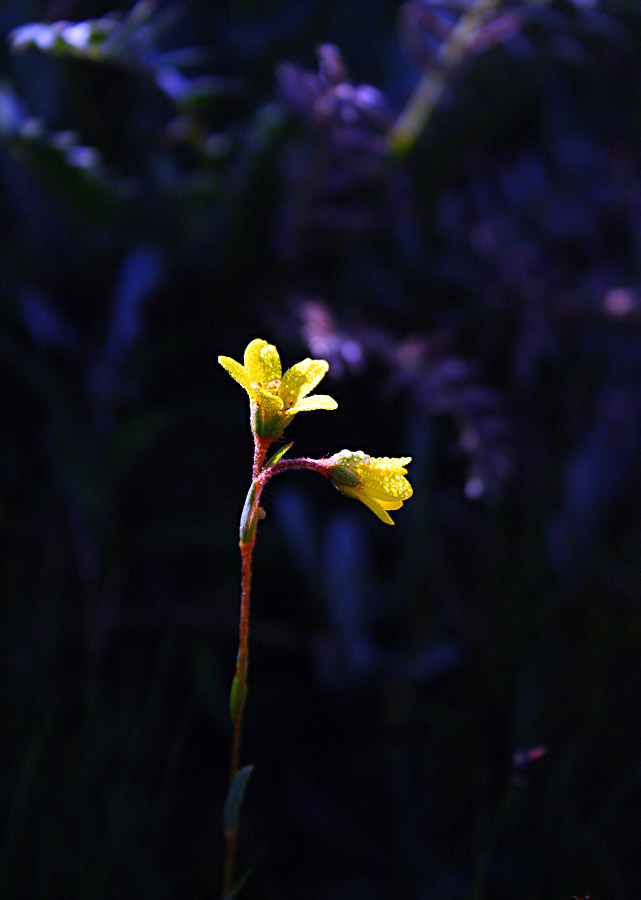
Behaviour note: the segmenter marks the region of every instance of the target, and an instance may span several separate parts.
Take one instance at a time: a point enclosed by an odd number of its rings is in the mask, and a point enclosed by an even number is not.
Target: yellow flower
[[[411,461],[411,457],[397,458],[373,458],[360,451],[355,452],[344,450],[327,460],[330,470],[330,480],[342,492],[348,496],[361,501],[385,523],[395,524],[387,511],[400,509],[403,502],[412,496],[413,490],[408,480],[404,477],[407,473],[406,465]]]
[[[279,354],[276,347],[261,339],[255,339],[246,347],[243,365],[228,357],[219,356],[218,360],[228,373],[246,389],[250,399],[252,431],[260,437],[278,438],[295,415],[300,412],[321,409],[332,410],[337,408],[336,400],[326,395],[308,395],[327,373],[329,366],[325,360],[306,359],[292,366],[283,376]]]

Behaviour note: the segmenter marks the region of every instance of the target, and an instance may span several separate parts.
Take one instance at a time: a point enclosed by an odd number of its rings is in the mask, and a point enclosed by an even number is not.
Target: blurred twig
[[[425,127],[448,85],[449,80],[453,73],[463,62],[476,34],[497,6],[500,0],[476,0],[475,4],[461,16],[460,20],[452,29],[447,39],[441,44],[434,64],[426,69],[393,126],[388,137],[389,150],[396,155],[404,155],[410,152]]]

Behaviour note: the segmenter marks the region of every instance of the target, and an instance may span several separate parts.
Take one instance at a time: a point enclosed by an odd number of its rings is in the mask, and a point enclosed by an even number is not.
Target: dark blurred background
[[[255,764],[242,817],[241,870],[252,873],[240,896],[259,900],[537,900],[631,900],[641,889],[641,565],[641,157],[641,18],[637,2],[460,0],[103,2],[15,0],[0,7],[0,393],[1,664],[0,893],[3,898],[132,900],[218,896],[229,747],[228,694],[236,654],[239,587],[238,518],[249,481],[252,451],[246,395],[215,362],[218,353],[238,358],[255,336],[276,343],[287,366],[309,355],[331,362],[321,389],[338,399],[338,412],[299,416],[286,433],[295,454],[320,456],[347,448],[377,455],[410,455],[414,494],[389,527],[306,471],[270,483],[255,558],[250,685],[243,759]],[[412,138],[397,142],[399,114],[412,109]]]

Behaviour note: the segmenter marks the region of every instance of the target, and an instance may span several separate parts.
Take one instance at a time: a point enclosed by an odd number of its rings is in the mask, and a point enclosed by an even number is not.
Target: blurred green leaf
[[[159,25],[165,21],[166,16],[158,16],[154,25],[149,25],[157,6],[148,0],[140,0],[126,16],[111,12],[100,18],[74,22],[65,21],[30,23],[17,27],[7,36],[13,52],[22,52],[28,49],[36,49],[47,53],[83,59],[93,62],[129,63],[141,57],[152,47],[159,30]]]
[[[235,775],[229,790],[224,809],[224,831],[227,836],[233,835],[237,832],[240,812],[249,779],[254,769],[254,765],[249,765],[240,769]]]
[[[130,190],[123,181],[118,182],[108,175],[103,165],[100,150],[81,144],[78,135],[72,131],[48,131],[42,121],[30,115],[26,106],[7,82],[0,82],[0,139],[59,195],[64,197],[71,205],[90,215],[104,215],[117,199],[124,199]]]

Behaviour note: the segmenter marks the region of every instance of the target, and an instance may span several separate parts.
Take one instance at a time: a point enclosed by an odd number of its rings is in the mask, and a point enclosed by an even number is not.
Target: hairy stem
[[[229,784],[230,788],[239,769],[243,716],[246,698],[249,655],[249,634],[252,557],[256,534],[249,543],[241,546],[242,567],[240,620],[239,631],[239,644],[233,690],[232,715],[233,733],[230,763]],[[233,887],[238,831],[234,830],[226,835],[226,851],[224,875],[223,900],[231,895]]]
[[[236,667],[232,689],[231,711],[233,732],[230,760],[229,786],[230,790],[239,769],[244,707],[246,699],[249,656],[250,601],[251,595],[252,559],[256,536],[256,529],[260,497],[265,482],[259,478],[271,439],[254,436],[253,490],[247,498],[251,505],[249,510],[243,510],[243,517],[241,527],[240,546],[242,565],[239,634],[239,642]],[[231,895],[233,889],[238,832],[235,828],[233,831],[225,834],[226,846],[223,889],[222,896],[223,900]]]
[[[256,530],[260,514],[260,498],[264,487],[273,476],[292,469],[310,469],[327,476],[328,470],[323,461],[306,458],[280,461],[264,469],[265,457],[272,439],[255,436],[255,445],[252,483],[241,520],[240,546],[242,565],[239,640],[236,669],[232,688],[231,709],[233,732],[231,752],[229,785],[230,789],[239,770],[244,707],[246,702],[249,655],[250,604],[253,552],[256,540]],[[225,835],[226,847],[222,899],[226,900],[233,891],[238,832],[236,827]]]

